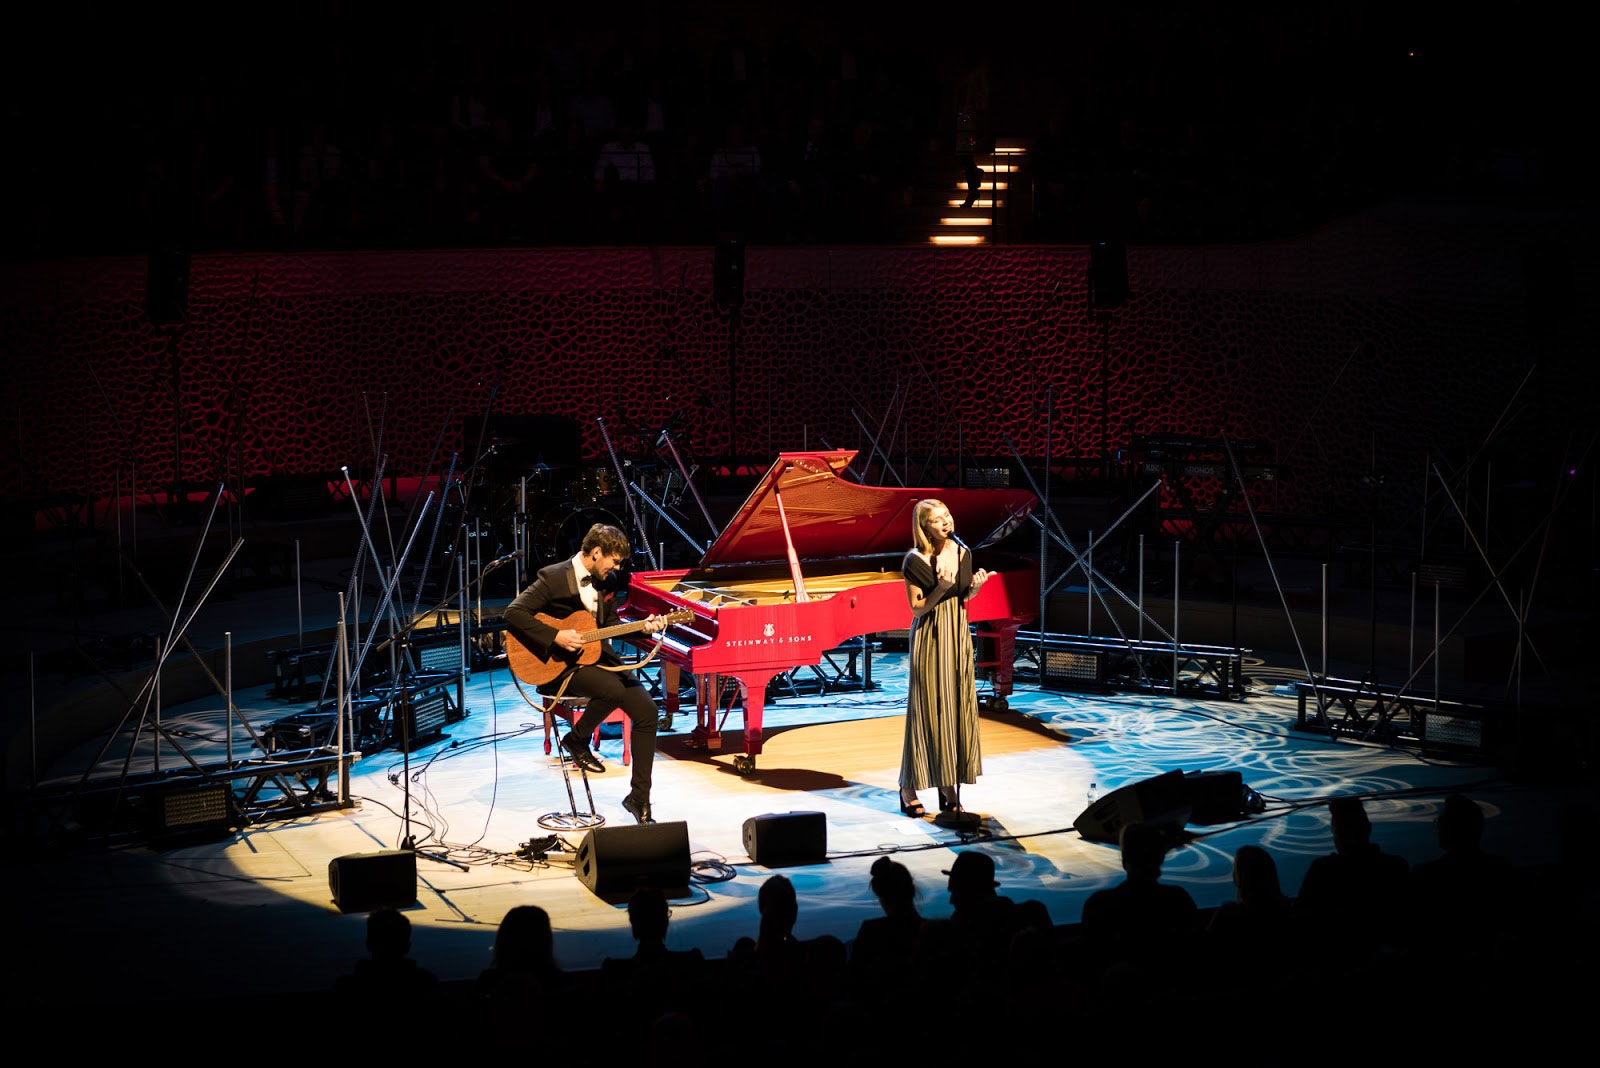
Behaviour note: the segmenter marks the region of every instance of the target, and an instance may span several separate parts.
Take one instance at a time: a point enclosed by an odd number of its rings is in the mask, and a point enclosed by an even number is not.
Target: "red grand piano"
[[[693,740],[713,750],[720,749],[721,675],[736,677],[744,696],[744,754],[734,762],[741,772],[751,773],[762,747],[762,713],[768,681],[798,666],[819,664],[823,655],[854,636],[909,627],[911,620],[900,563],[911,544],[911,514],[918,499],[935,496],[948,504],[960,534],[977,552],[977,563],[996,573],[967,607],[971,621],[988,623],[996,641],[995,694],[1010,694],[1012,643],[1019,625],[1037,616],[1038,582],[1036,566],[1019,558],[984,552],[980,546],[1003,537],[1021,523],[1038,502],[1027,490],[921,489],[864,486],[842,476],[856,451],[781,453],[695,569],[633,573],[623,618],[631,619],[688,608],[695,614],[691,623],[669,627],[662,642],[663,685],[669,712],[677,713],[680,670],[696,676],[698,716]]]

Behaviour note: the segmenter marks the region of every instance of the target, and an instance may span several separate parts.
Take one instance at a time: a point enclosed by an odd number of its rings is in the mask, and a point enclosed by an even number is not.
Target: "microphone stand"
[[[400,848],[424,857],[454,866],[463,871],[468,870],[467,866],[441,853],[425,852],[417,848],[412,829],[409,765],[410,741],[410,717],[403,708],[400,716],[402,759],[403,764],[402,781],[403,800],[402,815],[404,833]],[[488,575],[521,555],[520,550],[489,562],[480,573],[460,590],[452,591],[426,612],[415,615],[411,621],[372,651],[380,654],[391,645],[404,642],[423,620],[432,617],[462,592],[482,582]],[[402,656],[399,660],[402,677],[394,680],[396,692],[404,694],[405,674],[409,669],[411,658]],[[458,667],[458,671],[465,673],[467,665],[463,662]]]

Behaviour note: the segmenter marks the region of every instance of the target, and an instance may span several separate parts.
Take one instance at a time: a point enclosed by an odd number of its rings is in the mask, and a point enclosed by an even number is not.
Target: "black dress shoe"
[[[605,767],[589,748],[580,741],[576,741],[573,735],[569,734],[561,742],[561,748],[565,750],[575,764],[586,773],[600,774],[605,771]]]
[[[637,800],[631,791],[621,802],[622,807],[634,817],[638,824],[654,824],[650,802],[646,800]]]

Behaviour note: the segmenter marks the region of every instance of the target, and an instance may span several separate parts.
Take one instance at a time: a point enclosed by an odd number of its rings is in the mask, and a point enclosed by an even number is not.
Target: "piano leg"
[[[735,767],[741,775],[754,774],[756,764],[755,758],[762,752],[764,699],[768,683],[780,672],[774,671],[748,673],[741,678],[741,686],[744,696],[744,754],[735,758]]]
[[[691,743],[712,752],[719,751],[721,746],[720,732],[717,728],[718,698],[720,691],[720,676],[713,674],[696,675],[697,726],[692,733]]]
[[[992,669],[992,696],[987,704],[992,711],[1004,711],[1008,709],[1007,697],[1013,692],[1013,683],[1015,648],[1015,637],[1020,627],[1020,622],[1013,620],[991,621],[989,630],[985,633],[981,627],[979,632],[993,641],[994,659],[978,665]]]
[[[671,730],[673,721],[680,708],[679,692],[680,680],[680,668],[675,664],[662,660],[660,673],[665,709],[665,714],[659,728],[663,731]]]

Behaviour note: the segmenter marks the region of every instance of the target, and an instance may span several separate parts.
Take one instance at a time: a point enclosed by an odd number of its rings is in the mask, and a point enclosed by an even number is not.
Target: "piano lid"
[[[814,560],[903,553],[912,547],[911,516],[916,502],[930,496],[946,502],[956,522],[957,535],[974,548],[1004,536],[1016,527],[1037,504],[1037,498],[1028,490],[906,488],[865,486],[848,479],[844,470],[857,454],[855,450],[781,453],[701,560],[700,567],[787,560],[787,553],[775,495],[781,493],[796,553],[801,559]]]

